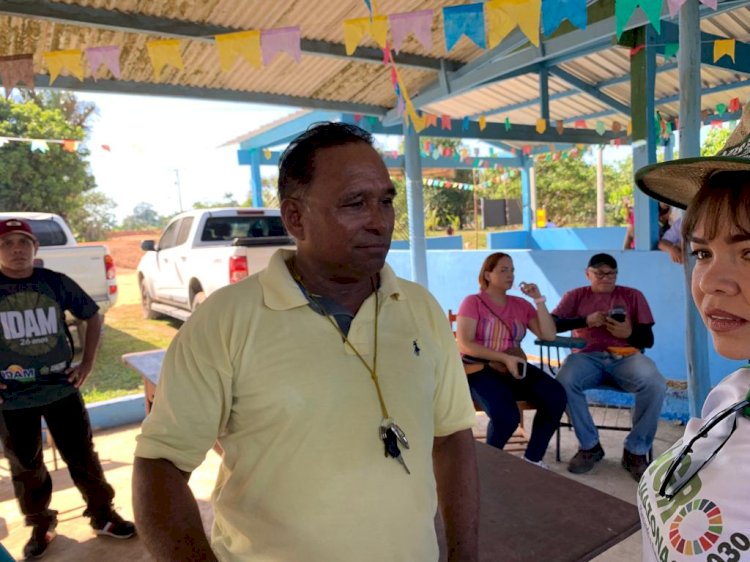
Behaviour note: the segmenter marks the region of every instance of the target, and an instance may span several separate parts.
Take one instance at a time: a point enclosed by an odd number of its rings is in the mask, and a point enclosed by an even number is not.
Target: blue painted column
[[[263,207],[262,188],[262,182],[260,168],[260,149],[254,148],[250,150],[251,178],[251,198],[253,207]]]
[[[419,139],[419,135],[410,124],[405,126],[404,138],[406,191],[409,228],[411,269],[412,281],[417,282],[427,288],[428,284],[426,251],[426,241],[424,229],[424,204],[423,185]]]
[[[531,170],[533,166],[533,160],[527,156],[521,156],[521,178],[522,200],[522,209],[523,231],[531,231],[531,226],[534,221],[534,217],[532,216],[531,195],[531,184],[530,180],[531,174]]]
[[[679,19],[679,39],[678,64],[680,91],[679,135],[680,141],[680,158],[700,156],[701,96],[701,36],[698,0],[687,0],[680,10]],[[698,416],[711,386],[708,357],[708,333],[690,295],[691,275],[696,260],[689,255],[684,265],[686,296],[686,350],[688,370],[688,397],[691,416]]]
[[[637,170],[642,167],[656,162],[655,102],[656,58],[653,29],[650,25],[634,30],[635,44],[646,46],[631,58],[631,92],[633,169]],[[636,250],[653,250],[658,242],[658,203],[644,194],[639,189],[634,189],[634,206],[635,222],[634,229]]]

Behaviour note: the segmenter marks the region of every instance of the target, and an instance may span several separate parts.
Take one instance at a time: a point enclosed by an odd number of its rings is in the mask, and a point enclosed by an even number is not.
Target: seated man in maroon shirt
[[[586,276],[591,284],[567,292],[552,313],[558,332],[573,330],[573,336],[586,339],[586,346],[570,355],[563,364],[557,378],[567,392],[569,414],[579,443],[579,450],[569,463],[568,471],[578,474],[589,472],[604,456],[597,430],[590,413],[584,391],[607,383],[636,395],[632,429],[625,439],[621,465],[638,481],[648,465],[647,455],[651,448],[666,390],[666,382],[651,359],[642,354],[642,350],[653,345],[653,318],[648,304],[640,290],[616,285],[617,262],[610,254],[600,253],[591,257],[586,269]]]

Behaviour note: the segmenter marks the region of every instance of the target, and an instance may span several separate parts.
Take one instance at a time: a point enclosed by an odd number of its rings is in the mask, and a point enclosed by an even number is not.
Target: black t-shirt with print
[[[64,274],[41,268],[35,268],[31,276],[25,279],[13,279],[0,273],[0,377],[7,388],[0,391],[3,400],[0,409],[19,409],[44,405],[78,392],[68,381],[65,371],[69,366],[73,356],[70,338],[65,322],[65,311],[69,311],[77,318],[85,320],[97,313],[99,308],[90,296],[83,291],[77,283]]]

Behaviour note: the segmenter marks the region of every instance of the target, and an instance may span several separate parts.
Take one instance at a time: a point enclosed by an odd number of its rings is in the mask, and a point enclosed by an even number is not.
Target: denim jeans
[[[525,400],[532,402],[537,409],[532,426],[532,430],[525,454],[526,458],[535,462],[542,459],[552,436],[557,429],[566,404],[565,390],[554,379],[533,365],[528,364],[526,377],[520,380],[513,378],[509,373],[502,374],[487,366],[482,370],[467,377],[473,399],[480,405],[489,418],[486,443],[501,450],[519,425],[520,414],[516,401]]]
[[[633,426],[625,440],[624,447],[633,454],[644,455],[650,451],[655,435],[660,414],[666,391],[666,382],[652,360],[640,353],[620,358],[607,352],[572,353],[565,361],[559,371],[557,379],[565,389],[568,399],[568,409],[572,424],[579,442],[581,449],[590,449],[599,442],[599,436],[590,412],[584,390],[595,388],[603,384],[612,385],[635,395],[635,405],[633,413]]]
[[[41,407],[12,410],[0,410],[0,436],[6,456],[9,461],[15,495],[28,525],[43,525],[54,519],[57,512],[49,509],[52,491],[52,480],[43,462],[41,432],[41,417],[45,420],[62,458],[66,463],[71,477],[87,504],[86,515],[94,516],[108,513],[114,496],[114,490],[106,481],[98,456],[94,449],[89,418],[80,394],[76,393]]]

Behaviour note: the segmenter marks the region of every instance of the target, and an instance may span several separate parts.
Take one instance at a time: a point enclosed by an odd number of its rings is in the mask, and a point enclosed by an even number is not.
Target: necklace
[[[404,432],[389,415],[378,380],[377,371],[378,338],[379,292],[372,276],[370,280],[375,299],[374,341],[373,346],[373,362],[371,367],[361,354],[351,342],[343,330],[318,298],[311,293],[304,284],[301,275],[297,270],[295,258],[293,256],[287,263],[288,270],[313,309],[326,318],[340,335],[344,343],[351,349],[370,375],[375,387],[382,415],[378,433],[384,444],[386,457],[390,456],[399,462],[409,475],[410,472],[403,458],[398,444],[401,443],[405,448],[409,449],[409,443]]]

